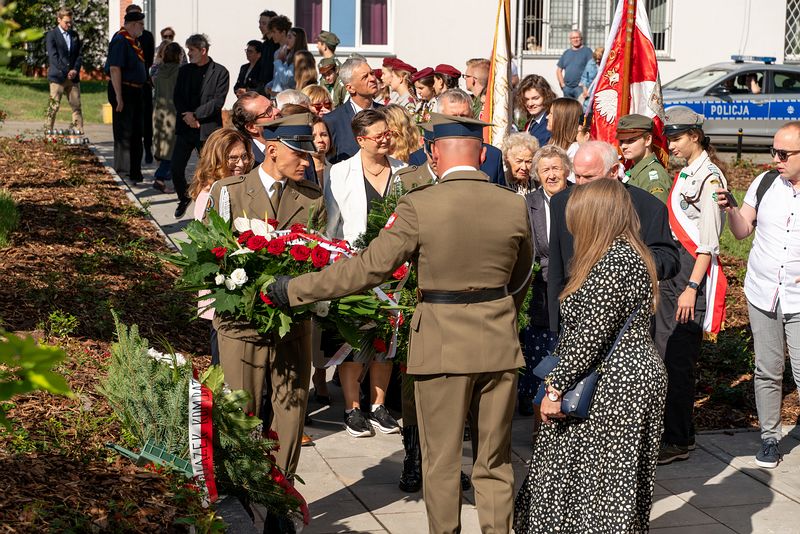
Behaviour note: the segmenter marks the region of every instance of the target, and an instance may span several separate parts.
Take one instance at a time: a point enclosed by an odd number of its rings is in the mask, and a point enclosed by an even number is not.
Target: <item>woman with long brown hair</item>
[[[409,156],[421,147],[421,136],[412,116],[407,109],[397,104],[390,104],[381,109],[385,116],[388,126],[392,133],[390,140],[390,156],[405,163],[409,163]]]
[[[295,89],[301,90],[308,86],[316,84],[316,62],[312,54],[306,50],[299,50],[294,55],[294,69]]]
[[[560,296],[563,332],[554,351],[559,362],[545,378],[546,393],[540,405],[544,424],[536,440],[527,477],[516,499],[514,532],[648,532],[666,389],[666,372],[648,331],[657,300],[657,277],[653,257],[640,238],[640,223],[627,191],[617,180],[600,179],[574,189],[565,208],[569,231],[574,237],[574,252],[570,266],[570,279]],[[561,410],[563,394],[596,367],[601,372],[587,420],[565,416]],[[620,332],[617,346],[608,354]]]
[[[523,79],[516,91],[514,110],[516,123],[519,131],[526,131],[538,139],[539,143],[542,147],[549,142],[551,136],[547,126],[547,116],[551,103],[556,97],[545,77],[531,73]]]

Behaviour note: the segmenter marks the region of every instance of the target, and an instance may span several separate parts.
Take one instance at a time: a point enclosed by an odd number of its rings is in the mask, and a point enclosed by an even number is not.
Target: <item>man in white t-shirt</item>
[[[742,207],[735,207],[725,189],[717,189],[719,207],[727,212],[730,230],[738,240],[756,232],[749,256],[744,288],[747,300],[755,350],[755,364],[754,385],[757,410],[761,428],[762,445],[755,459],[756,465],[766,468],[776,468],[781,458],[777,443],[781,438],[781,425],[782,379],[785,361],[784,354],[787,345],[795,383],[800,385],[800,122],[794,121],[785,124],[775,135],[771,152],[777,171],[764,172],[754,180],[747,191]]]

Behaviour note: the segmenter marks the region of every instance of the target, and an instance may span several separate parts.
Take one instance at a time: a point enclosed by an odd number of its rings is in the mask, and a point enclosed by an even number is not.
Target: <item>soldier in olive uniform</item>
[[[653,152],[653,133],[654,123],[652,119],[638,114],[630,114],[620,118],[617,127],[617,138],[624,158],[634,163],[633,167],[625,173],[628,178],[625,182],[647,191],[666,204],[668,195],[672,185],[672,180]]]
[[[473,479],[481,531],[503,533],[511,530],[513,491],[510,439],[518,368],[524,364],[517,334],[516,316],[526,293],[532,266],[530,228],[524,198],[489,182],[488,176],[478,170],[483,150],[481,140],[484,123],[473,119],[432,114],[436,142],[432,147],[440,178],[436,186],[420,186],[401,197],[395,212],[377,238],[358,256],[293,280],[280,276],[267,292],[277,305],[299,305],[365,290],[390,278],[392,272],[408,258],[415,262],[419,285],[418,305],[412,318],[408,373],[413,376],[425,474],[424,495],[431,533],[460,532],[460,474],[464,420],[469,414],[476,446]]]
[[[311,371],[311,329],[308,321],[296,324],[283,338],[277,339],[259,334],[250,323],[234,321],[222,314],[215,314],[214,324],[218,332],[220,358],[227,384],[233,389],[244,389],[253,396],[246,410],[260,414],[262,393],[270,400],[262,417],[278,435],[280,447],[276,455],[278,466],[294,474],[298,464]],[[326,221],[322,192],[318,186],[304,179],[305,168],[309,165],[307,155],[314,152],[310,113],[288,116],[262,125],[266,142],[264,162],[246,175],[231,177],[215,182],[212,187],[206,211],[216,210],[226,222],[241,217],[279,220],[278,229],[288,229],[291,224]]]

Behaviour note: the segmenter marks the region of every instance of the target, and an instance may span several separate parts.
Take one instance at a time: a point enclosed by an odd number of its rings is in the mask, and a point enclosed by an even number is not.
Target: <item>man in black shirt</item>
[[[174,94],[174,102],[178,118],[176,126],[176,141],[171,163],[171,172],[178,201],[178,205],[175,211],[175,218],[182,218],[191,201],[187,193],[187,184],[185,174],[186,166],[194,149],[199,153],[205,140],[214,131],[222,127],[221,111],[229,88],[229,74],[226,68],[214,62],[208,55],[209,44],[207,36],[201,34],[196,34],[189,37],[186,42],[187,52],[190,63],[179,68]]]
[[[155,41],[152,32],[145,29],[139,37],[138,40],[144,54],[145,67],[148,74],[148,82],[142,87],[143,97],[143,106],[142,110],[143,120],[143,126],[142,131],[145,162],[149,164],[153,162],[152,149],[153,127],[152,119],[153,111],[153,103],[152,82],[149,76],[150,69],[154,62],[155,48]],[[126,9],[126,13],[136,12],[142,13],[141,7],[132,3]]]
[[[263,40],[261,52],[259,85],[257,89],[260,93],[265,94],[265,85],[273,80],[274,72],[274,55],[280,46],[269,37],[268,25],[271,19],[277,17],[277,12],[266,10],[260,14],[259,21],[259,30],[261,31]]]

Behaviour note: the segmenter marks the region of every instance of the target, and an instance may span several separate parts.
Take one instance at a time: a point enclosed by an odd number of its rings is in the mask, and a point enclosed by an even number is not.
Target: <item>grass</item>
[[[49,96],[49,83],[46,78],[32,78],[23,76],[21,72],[4,67],[0,67],[0,110],[7,112],[7,121],[40,121],[44,125]],[[81,103],[85,123],[102,123],[102,105],[107,102],[107,83],[100,81],[82,81],[81,86]],[[67,126],[71,121],[71,109],[65,95],[63,96],[55,125],[59,126]]]
[[[19,217],[16,204],[7,189],[0,189],[0,249],[8,245],[8,234],[17,227]]]
[[[720,247],[722,252],[746,261],[748,257],[751,247],[753,238],[753,234],[742,240],[738,240],[732,235],[726,220],[726,224],[720,237]],[[741,207],[745,195],[744,191],[733,190],[732,192],[738,203]]]

